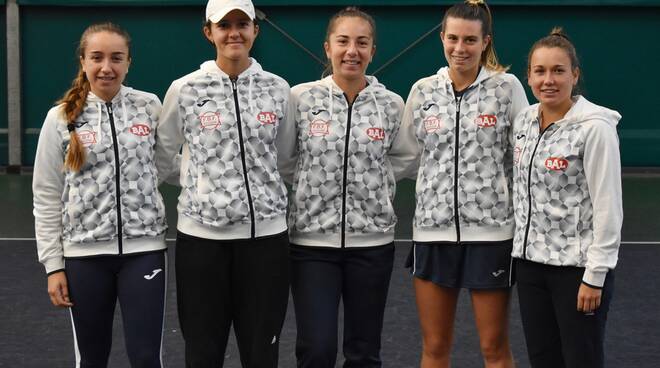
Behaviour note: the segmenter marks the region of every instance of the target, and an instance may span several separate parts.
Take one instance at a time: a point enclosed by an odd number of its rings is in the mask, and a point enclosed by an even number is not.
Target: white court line
[[[621,244],[628,245],[660,245],[660,241],[622,241]],[[35,238],[14,238],[0,237],[0,241],[35,241]],[[411,242],[411,239],[395,239],[394,242]],[[166,241],[171,242],[176,241],[176,238],[166,238]]]

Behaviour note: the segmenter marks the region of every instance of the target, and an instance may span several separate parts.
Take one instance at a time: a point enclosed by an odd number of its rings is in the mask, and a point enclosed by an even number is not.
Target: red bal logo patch
[[[440,119],[436,116],[430,116],[426,118],[425,118],[423,122],[425,129],[428,133],[432,133],[440,129],[441,125],[441,123]]]
[[[203,129],[208,130],[213,130],[217,128],[221,125],[220,115],[218,113],[214,112],[205,112],[199,116],[200,122]]]
[[[568,162],[566,159],[560,158],[552,157],[545,160],[545,164],[546,168],[552,170],[556,171],[560,171],[565,170],[568,166]]]
[[[325,136],[329,134],[329,123],[325,121],[319,120],[315,120],[310,124],[309,133],[310,136]]]
[[[277,123],[278,120],[276,114],[271,112],[260,112],[257,116],[257,120],[263,124],[264,125],[271,125]]]
[[[497,117],[494,115],[480,115],[475,119],[475,122],[480,128],[484,128],[493,127],[496,125],[497,121]]]
[[[385,132],[384,129],[380,128],[368,128],[366,131],[367,135],[371,140],[378,141],[384,140],[385,136]]]
[[[86,147],[96,143],[96,133],[92,131],[86,130],[82,131],[77,131],[78,136],[82,145]]]
[[[133,126],[129,127],[129,131],[133,134],[139,136],[147,136],[151,133],[151,129],[148,125],[142,124],[134,124]]]

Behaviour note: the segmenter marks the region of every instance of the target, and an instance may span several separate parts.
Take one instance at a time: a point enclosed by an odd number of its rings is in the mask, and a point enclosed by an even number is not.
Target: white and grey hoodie
[[[156,161],[159,171],[170,174],[180,168],[173,165],[174,158],[183,145],[180,173],[181,192],[178,205],[178,230],[189,235],[210,239],[248,239],[276,234],[286,231],[286,212],[287,202],[286,189],[277,170],[277,150],[275,144],[279,125],[284,120],[289,96],[289,85],[281,78],[263,70],[256,60],[252,59],[250,67],[233,80],[217,66],[215,61],[204,62],[199,69],[173,82],[167,92],[157,132]]]
[[[401,170],[397,158],[390,155],[391,145],[398,132],[404,103],[400,96],[388,90],[373,77],[367,76],[368,83],[351,105],[340,88],[329,75],[324,79],[295,86],[291,91],[291,99],[287,122],[282,131],[282,143],[280,147],[280,171],[287,181],[293,183],[289,222],[291,242],[300,245],[333,247],[337,248],[378,246],[393,242],[396,220],[393,205],[397,175]]]
[[[50,109],[41,130],[35,160],[33,179],[33,193],[35,228],[39,260],[49,274],[64,269],[64,257],[87,257],[91,256],[133,254],[165,249],[164,235],[167,229],[164,206],[158,189],[157,172],[152,160],[155,141],[155,130],[162,104],[155,95],[122,86],[118,94],[107,103],[90,92],[86,100],[84,109],[75,122],[75,129],[86,152],[86,162],[79,172],[64,171],[63,165],[70,139],[62,104]]]
[[[514,242],[513,256],[548,265],[586,267],[582,281],[591,286],[602,287],[608,270],[614,268],[617,262],[623,216],[619,147],[616,126],[621,117],[617,112],[594,104],[581,97],[575,97],[573,106],[564,117],[541,132],[539,121],[539,103],[525,110],[517,117],[514,127],[516,142],[514,154],[514,195],[516,230]]]
[[[413,225],[413,240],[417,242],[497,242],[513,238],[513,213],[511,197],[512,124],[517,113],[528,105],[524,90],[518,79],[511,74],[481,69],[475,81],[459,96],[455,95],[448,67],[443,67],[434,75],[420,80],[413,85],[406,103],[401,131],[394,144],[394,150],[405,157],[407,170],[405,176],[416,179],[416,207]]]

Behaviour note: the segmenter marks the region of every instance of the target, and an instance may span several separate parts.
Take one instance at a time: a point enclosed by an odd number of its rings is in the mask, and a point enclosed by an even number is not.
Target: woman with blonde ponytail
[[[416,179],[416,210],[413,225],[413,247],[407,263],[413,275],[418,309],[423,335],[423,350],[421,367],[449,367],[456,305],[461,289],[469,289],[480,340],[481,352],[486,367],[514,367],[508,339],[508,324],[510,289],[514,280],[511,267],[511,255],[513,232],[513,208],[511,200],[512,155],[513,151],[511,126],[517,113],[528,105],[524,90],[519,80],[498,62],[493,44],[492,17],[489,7],[481,0],[470,0],[453,6],[445,13],[440,34],[448,66],[440,69],[437,74],[420,80],[412,88],[405,107],[401,130],[392,147],[408,156],[408,176]]]
[[[82,34],[78,50],[79,69],[71,87],[48,113],[41,131],[35,159],[33,182],[35,229],[39,260],[45,267],[48,278],[48,292],[53,305],[70,309],[77,367],[106,367],[110,351],[114,310],[118,299],[121,305],[128,358],[132,367],[161,367],[162,356],[161,352],[166,280],[166,248],[164,237],[167,227],[162,199],[157,189],[158,181],[153,159],[156,126],[161,104],[155,95],[122,86],[131,61],[129,34],[115,24],[103,23],[89,26]]]

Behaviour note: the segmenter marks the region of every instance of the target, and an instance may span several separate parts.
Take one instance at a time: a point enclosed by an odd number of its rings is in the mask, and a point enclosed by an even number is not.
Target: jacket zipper
[[[345,137],[345,143],[343,169],[342,203],[341,237],[341,248],[345,248],[346,214],[346,206],[347,184],[348,158],[349,150],[350,132],[351,128],[352,108],[353,104],[357,98],[357,95],[353,103],[349,102],[348,98],[345,93],[344,96],[348,104],[348,110],[347,123]],[[333,98],[332,94],[329,98]]]
[[[541,140],[546,131],[554,124],[551,124],[542,131],[541,132],[533,150],[529,161],[528,176],[527,190],[528,206],[528,215],[523,244],[523,249],[522,258],[526,260],[526,251],[528,243],[528,239],[529,231],[531,223],[531,208],[532,204],[531,193],[531,175],[533,166],[534,157]]]
[[[114,157],[115,159],[115,177],[117,208],[117,221],[118,243],[118,250],[120,255],[123,254],[123,245],[122,243],[123,239],[122,220],[121,213],[122,209],[121,205],[120,188],[120,174],[121,172],[120,167],[118,143],[117,138],[117,134],[114,121],[112,103],[110,102],[106,102],[106,106],[108,111],[110,125],[112,133]]]
[[[247,167],[246,163],[244,141],[243,143],[242,125],[240,112],[236,79],[231,79],[232,86],[235,105],[238,132],[239,136],[239,143],[243,173],[245,183],[250,214],[251,226],[251,238],[254,239],[255,237],[255,223],[254,208],[253,203],[248,177]]]
[[[457,244],[460,245],[461,241],[460,227],[459,218],[459,203],[458,181],[459,169],[458,171],[459,163],[459,146],[460,124],[460,113],[461,103],[464,92],[459,97],[455,97],[456,107],[457,105],[455,124],[455,145],[454,188],[454,219],[455,223],[457,240]]]

